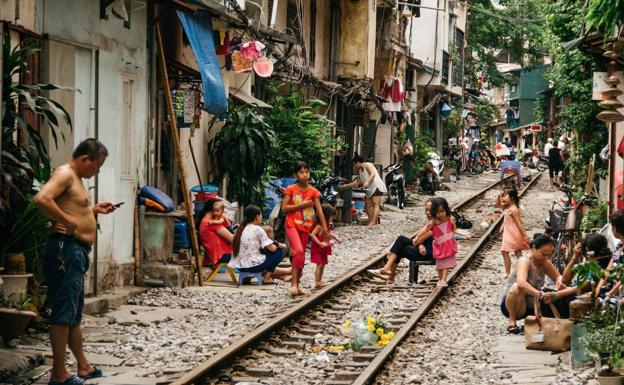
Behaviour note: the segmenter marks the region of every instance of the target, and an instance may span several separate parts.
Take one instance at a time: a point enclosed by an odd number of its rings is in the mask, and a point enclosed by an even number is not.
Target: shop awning
[[[198,12],[194,14],[189,14],[182,11],[177,11],[178,16],[189,40],[201,75],[204,98],[203,109],[208,112],[216,116],[220,119],[224,119],[228,104],[221,73],[220,65],[216,56],[211,17],[207,14]]]
[[[244,103],[257,106],[263,108],[272,108],[272,106],[258,99],[253,96],[246,93],[234,87],[229,87],[229,93],[230,97]]]

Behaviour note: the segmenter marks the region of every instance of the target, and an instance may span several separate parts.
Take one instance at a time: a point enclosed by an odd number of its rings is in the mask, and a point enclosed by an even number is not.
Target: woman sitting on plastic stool
[[[260,226],[262,222],[262,213],[260,208],[253,205],[248,205],[244,211],[244,217],[234,237],[233,244],[233,264],[240,272],[249,273],[263,273],[263,278],[264,282],[271,282],[272,278],[283,279],[288,279],[291,274],[291,269],[281,268],[277,267],[283,256],[281,245],[277,242],[269,238],[263,228]]]
[[[199,227],[199,238],[201,243],[205,250],[205,255],[203,261],[203,266],[215,266],[220,263],[229,262],[232,252],[232,243],[235,237],[228,228],[231,224],[230,220],[223,214],[224,208],[224,203],[220,200],[211,200],[206,202],[205,206],[200,215],[201,221]]]
[[[397,238],[393,244],[388,255],[388,260],[385,266],[378,270],[368,270],[372,274],[378,276],[390,282],[394,282],[396,271],[401,258],[406,258],[411,261],[427,261],[434,264],[432,245],[432,232],[425,226],[417,233],[415,237],[411,239],[402,235]],[[430,198],[425,204],[424,208],[428,223],[432,219],[431,212],[431,202],[433,198]],[[410,264],[410,271],[412,268],[412,264]],[[414,265],[415,270],[418,266]]]

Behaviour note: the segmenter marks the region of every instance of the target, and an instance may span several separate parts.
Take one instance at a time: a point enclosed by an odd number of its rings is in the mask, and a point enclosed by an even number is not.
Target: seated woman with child
[[[369,270],[370,273],[390,282],[394,282],[397,268],[401,259],[405,258],[411,261],[427,261],[434,262],[432,241],[433,243],[432,232],[427,224],[417,232],[416,236],[411,239],[402,235],[397,238],[391,247],[388,256],[388,260],[385,266],[378,270]],[[431,211],[433,197],[425,202],[424,210],[427,221],[431,221],[433,218]]]
[[[224,202],[220,200],[216,200],[207,202],[200,215],[201,221],[199,227],[199,235],[200,241],[205,250],[205,254],[203,262],[203,266],[214,266],[220,263],[229,262],[232,252],[232,243],[235,237],[230,230],[232,223],[230,219],[224,214]]]

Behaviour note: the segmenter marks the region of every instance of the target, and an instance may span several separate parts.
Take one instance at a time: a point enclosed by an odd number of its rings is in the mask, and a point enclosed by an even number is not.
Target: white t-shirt
[[[544,156],[549,156],[549,152],[554,146],[553,144],[549,142],[544,147]]]
[[[260,252],[263,248],[272,244],[273,240],[269,239],[262,227],[254,224],[248,224],[243,231],[241,236],[239,254],[231,260],[236,268],[248,268],[260,265],[265,261],[266,256]]]

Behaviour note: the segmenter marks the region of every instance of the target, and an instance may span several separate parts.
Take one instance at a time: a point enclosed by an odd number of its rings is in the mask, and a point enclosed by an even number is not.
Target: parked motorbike
[[[426,165],[420,176],[420,189],[424,192],[433,195],[439,190],[440,186],[440,182],[444,169],[444,160],[440,158],[438,154],[434,152],[428,152],[429,157]]]
[[[344,178],[332,176],[327,176],[321,183],[318,187],[320,194],[321,194],[320,199],[322,203],[328,203],[335,207],[337,206],[337,203],[340,196],[340,192],[339,185],[346,181]]]
[[[548,165],[549,161],[548,157],[541,155],[540,155],[539,151],[533,151],[532,155],[531,156],[526,165],[527,167],[541,171],[544,171],[548,169]]]
[[[280,242],[286,243],[285,228],[285,220],[286,214],[281,209],[281,205],[284,195],[284,189],[295,182],[295,178],[280,178],[268,183],[265,187],[265,194],[266,198],[264,202],[265,210],[264,215],[268,220],[268,224],[273,228],[275,239]]]
[[[392,164],[388,166],[382,171],[387,173],[385,176],[385,183],[388,190],[388,197],[389,203],[396,206],[400,209],[404,209],[405,197],[405,179],[404,174],[402,168],[400,164]]]

